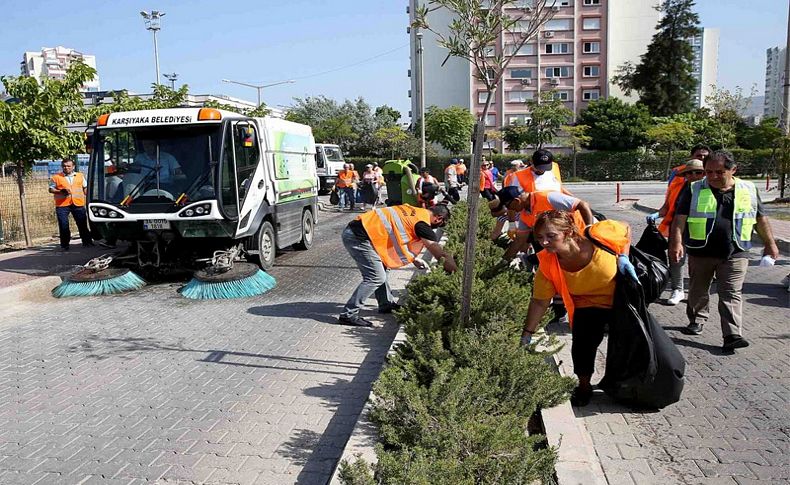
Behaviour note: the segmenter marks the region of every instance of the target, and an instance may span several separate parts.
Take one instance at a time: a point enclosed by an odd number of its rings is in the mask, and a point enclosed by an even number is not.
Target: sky
[[[161,73],[178,73],[177,85],[187,83],[192,94],[223,94],[255,101],[255,89],[220,82],[223,78],[255,84],[267,84],[292,79],[297,82],[263,89],[263,99],[269,106],[289,106],[295,97],[325,95],[338,101],[363,97],[373,106],[387,104],[401,111],[405,122],[409,109],[409,65],[407,0],[256,0],[245,2],[222,2],[211,0],[158,0],[154,2],[61,0],[0,0],[0,75],[18,75],[23,52],[61,45],[96,56],[102,90],[125,89],[136,92],[149,92],[155,76],[152,34],[145,30],[139,11],[155,9],[166,12],[158,35]],[[788,0],[763,0],[757,4],[740,0],[697,0],[696,7],[702,26],[720,28],[718,86],[729,89],[742,85],[747,93],[755,83],[759,95],[764,91],[765,49],[786,43]]]

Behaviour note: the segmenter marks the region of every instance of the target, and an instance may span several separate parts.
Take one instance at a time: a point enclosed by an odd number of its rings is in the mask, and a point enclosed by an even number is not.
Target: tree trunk
[[[577,150],[574,145],[572,156],[572,178],[576,179],[577,175]]]
[[[32,241],[29,229],[24,180],[24,166],[23,162],[18,162],[16,167],[18,188],[21,210],[22,226],[25,239],[26,247],[32,247]]]
[[[671,174],[672,162],[673,146],[670,143],[668,151],[668,156],[666,174],[667,180]]]
[[[463,327],[468,327],[471,314],[471,302],[474,274],[474,266],[478,219],[478,212],[480,201],[479,189],[480,177],[480,164],[482,156],[485,122],[493,96],[493,91],[489,91],[487,97],[483,112],[476,125],[474,135],[473,156],[468,169],[468,226],[465,243],[463,267],[461,299],[460,322]]]

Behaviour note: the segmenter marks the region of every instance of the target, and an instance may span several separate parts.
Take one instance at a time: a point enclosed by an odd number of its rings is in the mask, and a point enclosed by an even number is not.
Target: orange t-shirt
[[[595,246],[590,263],[579,271],[573,272],[563,271],[567,287],[576,308],[592,307],[605,308],[612,308],[617,270],[616,256]],[[552,282],[539,270],[535,276],[533,288],[533,298],[547,300],[559,293]]]

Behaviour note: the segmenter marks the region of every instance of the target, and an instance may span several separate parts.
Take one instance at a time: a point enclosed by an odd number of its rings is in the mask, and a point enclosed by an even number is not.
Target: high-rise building
[[[773,47],[766,50],[765,94],[764,107],[763,113],[764,117],[781,117],[782,113],[782,108],[784,76],[786,65],[786,48]]]
[[[96,63],[95,56],[87,55],[70,48],[59,46],[52,48],[43,47],[40,52],[25,52],[20,66],[22,76],[30,76],[40,80],[44,78],[63,79],[72,61],[76,59],[81,59],[87,65],[96,69]],[[89,92],[97,92],[100,88],[98,72],[95,77],[83,86],[82,91]]]
[[[655,0],[555,0],[553,17],[544,24],[534,38],[520,49],[506,70],[485,121],[487,129],[495,129],[514,122],[529,119],[525,101],[536,98],[542,91],[551,90],[576,114],[593,101],[610,95],[626,98],[618,87],[611,81],[620,66],[629,61],[637,65],[652,39],[660,14],[654,8]],[[486,97],[485,87],[467,60],[447,56],[447,51],[439,46],[433,32],[423,31],[424,98],[426,107],[433,105],[444,108],[455,105],[465,107],[478,116],[482,113]],[[419,81],[416,29],[411,29],[411,79],[412,119],[418,119]],[[432,29],[448,34],[452,16],[447,10],[439,9],[428,14],[428,21]],[[512,53],[516,42],[513,34],[503,33],[491,48],[491,55]],[[426,0],[409,0],[408,12],[410,23],[414,20],[417,9]],[[512,14],[523,15],[523,7],[533,4],[532,0],[520,0]]]
[[[702,28],[700,34],[688,40],[694,52],[693,67],[693,75],[697,81],[697,89],[693,97],[694,106],[698,108],[703,107],[707,107],[707,97],[713,93],[714,88],[717,84],[718,62],[719,29],[715,28]]]

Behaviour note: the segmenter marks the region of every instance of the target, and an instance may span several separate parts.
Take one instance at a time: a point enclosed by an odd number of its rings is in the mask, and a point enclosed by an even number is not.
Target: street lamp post
[[[157,33],[161,28],[161,19],[165,14],[164,12],[153,10],[151,12],[141,11],[140,14],[143,17],[146,29],[152,32],[153,36],[156,71],[155,85],[160,85],[160,71],[157,38]]]
[[[257,93],[257,107],[260,107],[262,102],[261,95],[261,91],[265,88],[283,84],[290,84],[295,83],[295,80],[287,80],[263,85],[259,85],[247,83],[226,79],[222,79],[222,82],[236,84],[256,89]]]
[[[424,117],[425,113],[424,100],[424,80],[423,57],[423,47],[422,43],[423,33],[419,31],[415,33],[417,40],[418,71],[418,93],[420,128],[420,137],[421,145],[420,164],[421,168],[426,168],[426,151],[425,128],[425,122]]]
[[[174,92],[175,90],[175,82],[178,78],[178,74],[177,73],[173,73],[169,74],[166,73],[162,75],[171,83],[171,88]]]

